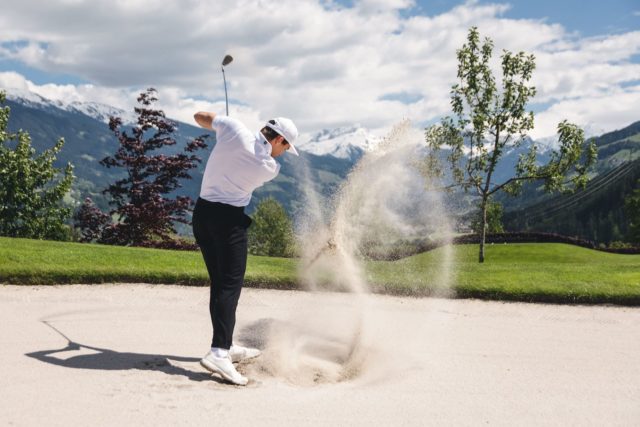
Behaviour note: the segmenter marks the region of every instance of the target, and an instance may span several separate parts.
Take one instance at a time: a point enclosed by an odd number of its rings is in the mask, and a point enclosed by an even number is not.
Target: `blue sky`
[[[576,31],[585,36],[590,36],[634,30],[640,28],[640,3],[636,0],[613,0],[609,1],[591,0],[513,0],[509,1],[478,1],[479,4],[501,3],[510,5],[510,9],[504,13],[505,17],[520,19],[543,19],[562,24],[568,31]],[[408,8],[404,13],[408,16],[425,14],[430,15],[441,14],[465,2],[454,0],[418,0],[413,7]],[[337,2],[348,7],[352,7],[355,1],[339,1]]]
[[[613,0],[607,1],[593,0],[513,0],[506,2],[497,2],[511,5],[510,9],[504,13],[505,17],[517,19],[545,19],[549,22],[562,24],[569,31],[574,31],[583,36],[593,36],[634,30],[640,29],[640,16],[634,16],[634,12],[640,11],[640,2],[632,0]],[[416,8],[420,11],[424,11],[428,13],[441,13],[462,2],[443,0],[434,1],[418,1]],[[490,2],[482,1],[478,3],[492,3]]]
[[[255,127],[265,118],[278,115],[292,116],[308,136],[321,129],[360,125],[382,134],[400,119],[409,118],[419,127],[449,113],[449,88],[455,81],[455,50],[461,46],[469,26],[478,26],[482,36],[494,39],[496,55],[504,49],[535,53],[538,63],[533,79],[539,94],[530,106],[537,114],[535,137],[551,137],[559,120],[567,118],[594,134],[618,128],[640,119],[640,79],[640,3],[636,1],[451,1],[373,0],[339,1],[320,0],[244,1],[241,9],[236,1],[218,0],[213,14],[210,2],[195,0],[130,0],[126,2],[106,0],[23,0],[4,10],[0,18],[0,87],[10,90],[27,90],[61,101],[93,101],[131,110],[137,93],[149,85],[159,89],[162,106],[171,116],[188,122],[196,109],[223,110],[224,96],[218,60],[230,52],[237,59],[227,68],[232,113]]]

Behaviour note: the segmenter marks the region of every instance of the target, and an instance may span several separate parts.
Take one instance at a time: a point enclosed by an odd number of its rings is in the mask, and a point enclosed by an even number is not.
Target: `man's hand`
[[[195,121],[202,127],[211,130],[213,130],[212,125],[212,123],[216,115],[215,113],[211,112],[197,112],[194,116]]]

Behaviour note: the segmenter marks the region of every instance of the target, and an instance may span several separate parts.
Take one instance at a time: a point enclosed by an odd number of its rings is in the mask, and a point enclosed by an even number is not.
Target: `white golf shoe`
[[[232,362],[239,362],[245,360],[254,358],[260,356],[261,351],[255,348],[249,348],[236,345],[232,345],[229,351],[229,355],[231,358]]]
[[[213,373],[216,373],[226,380],[234,384],[243,386],[248,383],[248,379],[238,372],[232,363],[230,355],[226,357],[217,357],[210,351],[200,362],[203,367]]]

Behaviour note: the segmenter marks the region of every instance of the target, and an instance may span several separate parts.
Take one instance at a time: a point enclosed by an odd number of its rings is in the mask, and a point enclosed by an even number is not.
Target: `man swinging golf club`
[[[259,350],[234,345],[232,340],[236,317],[236,309],[242,288],[247,259],[247,229],[252,221],[244,212],[244,207],[248,205],[254,190],[279,175],[280,165],[273,159],[288,151],[298,156],[293,143],[298,135],[297,128],[290,119],[280,117],[268,121],[257,134],[253,134],[239,121],[230,117],[209,112],[198,112],[194,116],[196,122],[203,128],[215,130],[217,142],[207,161],[200,192],[193,214],[193,230],[196,241],[200,247],[210,278],[210,300],[209,307],[213,330],[211,349],[201,361],[202,366],[234,384],[246,385],[249,380],[238,372],[232,363],[261,355]]]

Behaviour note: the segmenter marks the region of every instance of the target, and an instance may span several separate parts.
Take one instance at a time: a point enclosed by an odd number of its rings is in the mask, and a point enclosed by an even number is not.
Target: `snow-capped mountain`
[[[535,140],[538,149],[537,151],[541,154],[545,154],[549,151],[558,148],[558,135],[552,135],[547,137],[541,138]]]
[[[104,104],[93,102],[81,102],[77,101],[65,102],[58,100],[51,100],[33,92],[17,89],[6,89],[7,99],[12,100],[29,107],[43,109],[54,108],[74,113],[80,113],[86,115],[104,123],[109,123],[110,116],[116,116],[121,118],[125,124],[131,124],[136,122],[136,118],[134,114],[121,109]]]
[[[300,150],[309,153],[320,156],[324,156],[328,155],[343,159],[358,159],[363,153],[372,149],[382,140],[368,132],[365,128],[357,126],[351,127],[343,127],[331,130],[326,129],[319,132],[312,136],[308,141],[299,143]]]
[[[100,121],[108,124],[111,116],[116,116],[121,118],[125,124],[131,124],[136,122],[136,118],[134,114],[121,109],[103,104],[92,102],[80,102],[74,101],[67,106],[70,111],[76,111],[94,118]]]
[[[69,162],[75,166],[74,173],[77,178],[74,182],[71,197],[79,204],[87,196],[91,196],[100,206],[107,207],[107,201],[100,191],[121,177],[123,172],[115,168],[107,168],[100,164],[101,159],[113,155],[118,146],[117,139],[107,126],[108,116],[114,114],[120,117],[127,117],[127,113],[116,108],[96,103],[67,103],[50,100],[33,93],[10,90],[5,105],[10,106],[9,132],[17,132],[20,128],[29,132],[37,153],[49,149],[61,136],[65,143],[55,162],[56,167],[63,167]],[[283,166],[278,177],[255,192],[247,212],[252,211],[261,199],[271,196],[280,202],[289,213],[302,208],[300,195],[304,193],[303,183],[298,177],[300,161],[293,156],[284,156],[279,160]],[[330,155],[316,155],[301,149],[301,156],[307,159],[312,179],[319,193],[327,196],[333,194],[341,184],[359,156],[351,158],[341,158]],[[207,140],[207,148],[194,154],[203,160],[191,174],[192,179],[183,180],[177,194],[197,199],[207,158],[215,142],[215,133],[205,132],[202,128],[178,121],[179,125],[174,135],[177,144],[163,148],[166,154],[173,154],[181,150],[186,141],[205,134],[210,134]],[[355,145],[350,145],[354,153],[361,153],[368,146],[364,143],[368,138],[361,138],[356,148],[355,139],[347,137],[348,131],[334,132],[326,131],[327,148],[338,133]],[[354,135],[363,134],[361,130]]]
[[[365,128],[358,126],[350,126],[330,130],[326,129],[313,135],[309,140],[296,144],[302,151],[319,156],[327,155],[346,160],[356,160],[365,152],[374,148],[381,139],[368,132]],[[19,89],[5,89],[7,93],[7,98],[28,107],[40,109],[47,109],[52,108],[73,113],[81,113],[108,125],[110,116],[116,116],[122,118],[125,124],[132,124],[136,122],[136,117],[134,113],[123,110],[119,108],[96,102],[83,102],[75,101],[65,102],[58,100],[52,100],[32,92]]]

